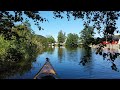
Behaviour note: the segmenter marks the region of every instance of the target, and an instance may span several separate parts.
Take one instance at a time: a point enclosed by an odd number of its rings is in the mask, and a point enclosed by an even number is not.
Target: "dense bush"
[[[39,53],[43,51],[43,50],[47,45],[47,41],[46,37],[39,35],[35,35],[32,31],[32,30],[28,28],[31,28],[23,24],[20,25],[18,25],[12,28],[11,32],[13,33],[17,33],[15,34],[18,36],[12,35],[10,39],[6,39],[7,37],[3,34],[1,32],[0,37],[0,60],[3,61],[17,61],[26,60],[30,59],[34,57]]]

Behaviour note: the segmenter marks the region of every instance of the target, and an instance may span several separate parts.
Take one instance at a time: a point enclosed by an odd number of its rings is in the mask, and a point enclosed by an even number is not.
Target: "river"
[[[95,53],[95,49],[86,50],[82,48],[67,48],[63,47],[59,48],[55,47],[57,48],[52,48],[45,52],[41,54],[36,57],[36,61],[32,62],[32,63],[29,67],[29,69],[21,73],[18,72],[14,74],[8,75],[6,75],[5,79],[33,79],[33,78],[43,65],[45,62],[45,58],[47,57],[49,58],[51,63],[56,71],[60,79],[120,79],[120,72],[113,70],[112,70],[111,66],[111,62],[106,60],[103,60],[103,56]],[[80,62],[85,55],[88,55],[89,60],[88,62],[84,64],[80,63]],[[119,71],[120,69],[120,56],[118,56],[116,60],[114,61]],[[27,66],[26,67],[27,69]]]

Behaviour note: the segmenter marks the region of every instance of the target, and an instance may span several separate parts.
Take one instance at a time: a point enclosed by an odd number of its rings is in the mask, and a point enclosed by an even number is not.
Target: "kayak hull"
[[[58,79],[56,72],[53,67],[49,60],[46,60],[45,64],[43,66],[40,70],[35,76],[34,79]]]

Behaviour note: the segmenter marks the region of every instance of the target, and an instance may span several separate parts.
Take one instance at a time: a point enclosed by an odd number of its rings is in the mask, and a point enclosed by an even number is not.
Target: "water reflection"
[[[46,50],[48,54],[53,54],[53,53],[55,49],[55,47],[51,47],[53,46],[49,47],[46,49]]]
[[[105,60],[106,59],[111,61],[114,62],[120,54],[120,53],[119,53],[114,49],[106,48],[108,49],[104,49],[103,52],[103,59]]]
[[[111,66],[112,70],[117,71],[119,71],[116,64],[115,65],[115,60],[116,60],[118,56],[120,56],[119,50],[118,49],[108,48],[98,48],[96,52],[96,54],[100,53],[98,54],[103,56],[103,60],[106,60],[110,62],[111,64]]]
[[[35,53],[34,52],[34,56],[32,53],[32,56],[27,56],[26,54],[26,58],[22,59],[21,59],[18,61],[12,61],[10,60],[6,62],[6,61],[4,61],[0,60],[0,79],[6,79],[13,78],[15,76],[16,78],[17,75],[22,77],[23,78],[22,76],[24,76],[24,74],[28,72],[33,68],[32,63],[36,62],[36,58],[38,55],[39,52],[39,54],[43,54],[41,53],[45,52],[40,50],[38,53]],[[7,58],[5,59],[7,60]]]
[[[60,78],[66,79],[71,78],[69,79],[92,78],[120,78],[120,72],[115,72],[120,70],[118,70],[120,67],[120,63],[119,59],[120,57],[117,56],[117,59],[113,60],[114,61],[107,59],[111,57],[104,54],[105,52],[107,55],[108,49],[103,49],[102,54],[103,55],[96,55],[95,52],[91,52],[95,49],[89,48],[67,48],[63,47],[57,48],[57,47],[55,48],[48,48],[45,52],[41,54],[37,57],[36,61],[33,59],[28,60],[24,60],[18,63],[12,62],[15,64],[9,63],[4,63],[0,62],[0,78],[11,78],[11,76],[13,76],[12,78],[18,79],[16,78],[23,79],[28,78],[32,79],[37,72],[38,74],[38,72],[42,66],[43,66],[45,62],[45,58],[48,57],[50,58],[51,62],[51,63],[58,74]],[[103,61],[103,56],[105,57]],[[116,50],[115,52],[117,52]]]
[[[58,47],[58,57],[59,63],[62,63],[64,53],[63,48],[65,47]]]
[[[3,79],[7,77],[14,76],[15,74],[19,74],[20,76],[24,74],[24,73],[28,71],[32,68],[32,64],[33,60],[30,60],[28,61],[14,62],[8,62],[10,63],[2,62],[0,64],[0,79]]]
[[[91,51],[92,53],[91,48],[87,47],[89,48],[83,48],[82,51],[82,56],[81,56],[79,64],[82,64],[84,67],[87,63],[91,62]]]
[[[71,48],[72,47],[66,47],[66,53],[67,51],[66,57],[68,61],[72,61],[77,62],[79,54],[79,52],[78,48],[73,48],[75,47]]]
[[[119,73],[119,71],[115,63],[112,62],[111,69],[112,67],[112,70],[118,71]]]

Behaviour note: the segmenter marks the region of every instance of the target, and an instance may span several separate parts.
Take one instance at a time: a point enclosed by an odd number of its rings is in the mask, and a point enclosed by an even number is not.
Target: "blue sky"
[[[83,28],[83,21],[81,20],[73,20],[75,19],[73,17],[71,17],[69,22],[66,17],[63,19],[58,19],[60,18],[55,19],[54,20],[52,11],[42,11],[40,12],[41,16],[42,16],[48,19],[49,22],[40,23],[40,24],[44,29],[45,30],[40,30],[37,28],[38,27],[34,25],[32,20],[30,20],[31,26],[31,27],[35,32],[37,34],[45,36],[50,35],[52,35],[55,39],[56,40],[57,40],[57,36],[59,31],[61,30],[66,33],[66,35],[70,33],[75,33],[79,35],[81,35],[79,33],[82,29],[83,31],[84,26]],[[95,35],[96,37],[100,35]]]
[[[40,23],[41,27],[45,29],[43,30],[39,30],[37,26],[35,26],[33,20],[29,19],[31,26],[31,27],[33,30],[34,32],[35,30],[35,34],[44,35],[42,36],[52,35],[55,39],[56,40],[57,40],[57,36],[59,31],[61,30],[66,33],[66,35],[70,33],[75,33],[79,35],[80,36],[79,32],[82,30],[83,30],[84,26],[83,28],[83,21],[79,19],[80,20],[74,20],[73,17],[72,17],[69,22],[67,19],[68,18],[60,19],[59,18],[55,19],[54,20],[53,15],[52,11],[40,11],[40,15],[45,18],[47,18],[49,22]],[[118,30],[120,27],[120,20],[118,20],[117,22]],[[100,34],[95,34],[95,37],[98,37],[99,35]],[[97,32],[96,29],[95,32]],[[24,17],[26,17],[25,15]]]
[[[53,15],[52,11],[42,11],[41,13],[41,17],[42,16],[48,19],[49,22],[40,23],[40,25],[45,29],[43,30],[38,30],[37,26],[34,25],[32,20],[30,20],[31,26],[31,27],[35,32],[37,34],[45,36],[50,35],[52,35],[55,39],[56,40],[57,40],[57,36],[59,31],[61,30],[66,33],[66,35],[70,33],[74,33],[79,34],[79,32],[83,29],[83,25],[81,21],[82,20],[74,20],[72,17],[69,22],[67,19],[68,18],[60,19],[59,18],[55,19],[54,20]]]

